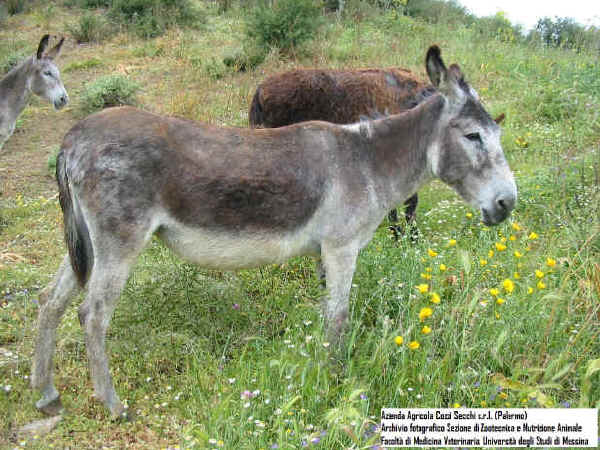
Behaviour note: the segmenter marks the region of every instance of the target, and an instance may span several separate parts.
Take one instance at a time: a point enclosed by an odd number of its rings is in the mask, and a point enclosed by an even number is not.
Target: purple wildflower
[[[234,303],[232,306],[232,307],[234,310],[238,310],[240,309],[240,305],[238,303]]]
[[[244,390],[246,391],[243,391],[240,397],[241,399],[245,399],[247,400],[253,398],[253,393],[248,390]]]

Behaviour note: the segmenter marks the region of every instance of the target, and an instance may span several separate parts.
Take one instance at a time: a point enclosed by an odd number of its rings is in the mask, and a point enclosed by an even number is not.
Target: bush
[[[26,50],[22,49],[21,50],[17,50],[10,53],[5,56],[0,62],[0,73],[6,73],[19,64],[30,55]]]
[[[135,104],[135,94],[140,90],[140,85],[121,75],[110,75],[98,79],[93,82],[86,85],[82,94],[82,110],[87,113],[93,112],[108,107],[114,106],[131,105]]]
[[[466,8],[454,0],[445,1],[443,0],[409,0],[405,8],[406,14],[414,18],[420,18],[430,23],[471,24],[475,18],[468,12]]]
[[[109,15],[115,20],[128,26],[133,28],[140,37],[151,38],[161,35],[170,27],[174,25],[191,26],[196,25],[202,21],[200,13],[192,4],[189,0],[113,0]]]
[[[246,34],[255,41],[258,47],[262,48],[264,54],[272,47],[276,47],[284,52],[288,52],[304,42],[312,38],[320,23],[320,6],[312,0],[278,0],[273,6],[263,2],[251,11],[246,27]]]
[[[235,50],[224,56],[223,61],[224,65],[235,70],[236,71],[243,72],[254,69],[264,61],[266,56],[263,49],[255,46],[247,46],[243,48]]]
[[[80,17],[79,21],[75,24],[66,26],[67,30],[78,43],[99,42],[105,39],[110,32],[108,23],[102,17],[92,13],[87,13]]]
[[[66,6],[78,6],[82,8],[107,8],[112,23],[124,25],[141,37],[150,38],[161,35],[169,28],[174,25],[193,26],[203,22],[203,18],[199,10],[193,5],[192,0],[66,0]],[[92,25],[99,25],[91,22],[93,19],[80,24],[79,28]]]
[[[28,6],[29,0],[5,0],[3,3],[3,7],[6,8],[6,12],[11,15],[13,15],[24,12]]]

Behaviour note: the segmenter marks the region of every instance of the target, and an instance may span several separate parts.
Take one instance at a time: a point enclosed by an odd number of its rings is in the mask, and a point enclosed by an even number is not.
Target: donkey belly
[[[274,233],[238,233],[226,231],[216,231],[199,228],[195,228],[176,222],[172,222],[161,227],[158,232],[158,236],[174,251],[183,258],[202,267],[216,269],[233,270],[256,267],[271,263],[281,263],[294,256],[303,255],[318,255],[319,245],[310,235],[305,228],[282,235]]]

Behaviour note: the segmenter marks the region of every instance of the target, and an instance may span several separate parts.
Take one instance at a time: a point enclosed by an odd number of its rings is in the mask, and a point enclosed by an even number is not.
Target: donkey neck
[[[4,99],[0,116],[8,117],[15,119],[22,111],[26,107],[31,95],[31,70],[33,62],[33,57],[30,57],[18,66],[11,70],[0,82],[0,99]]]
[[[441,95],[434,95],[416,107],[405,112],[382,119],[373,121],[366,125],[368,129],[366,133],[371,141],[374,154],[372,161],[374,169],[391,206],[404,200],[413,194],[425,183],[433,177],[429,154],[433,149],[437,132],[437,124],[444,110],[445,100]]]

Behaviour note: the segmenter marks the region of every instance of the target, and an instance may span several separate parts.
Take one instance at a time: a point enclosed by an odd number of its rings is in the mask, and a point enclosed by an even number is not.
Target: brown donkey
[[[436,176],[450,186],[466,201],[481,211],[483,222],[491,226],[506,219],[516,204],[517,189],[500,144],[500,129],[484,109],[456,64],[446,68],[437,46],[431,46],[426,55],[427,73],[438,91],[415,108],[386,118],[348,125],[314,121],[275,129],[248,129],[211,126],[187,120],[160,116],[129,107],[106,109],[79,122],[65,136],[57,161],[57,176],[68,252],[48,290],[39,312],[37,338],[32,371],[32,385],[43,393],[36,407],[50,413],[61,409],[59,394],[53,383],[53,360],[57,327],[67,306],[79,289],[88,289],[79,312],[95,394],[115,416],[127,412],[114,389],[104,342],[114,308],[138,255],[155,234],[177,254],[203,267],[231,270],[284,261],[299,254],[319,257],[319,269],[325,274],[328,293],[323,305],[326,327],[331,337],[340,336],[348,317],[350,291],[358,253],[369,242],[386,212]]]
[[[321,120],[339,124],[347,124],[357,122],[364,116],[371,116],[381,114],[395,114],[414,107],[436,90],[433,86],[418,79],[411,71],[400,68],[381,69],[339,70],[311,69],[299,69],[274,75],[268,78],[258,86],[252,100],[249,111],[249,122],[251,127],[275,128],[309,120]],[[415,220],[418,197],[416,193],[405,201],[405,220],[411,231],[411,237],[416,238]],[[397,212],[394,207],[388,214],[388,220],[395,225],[398,220]],[[396,239],[398,235],[398,227],[392,224],[391,228]]]

